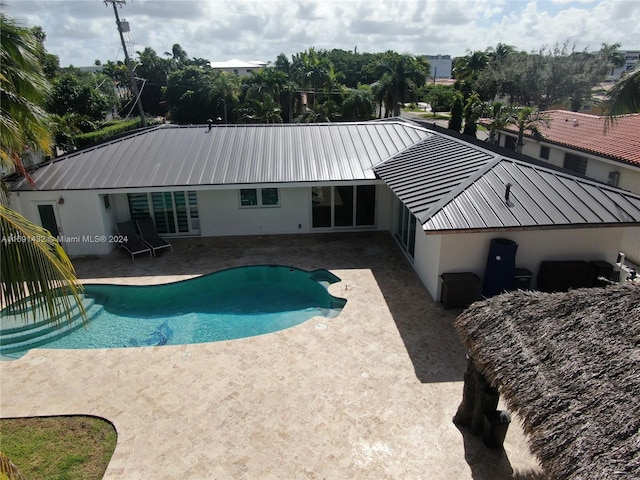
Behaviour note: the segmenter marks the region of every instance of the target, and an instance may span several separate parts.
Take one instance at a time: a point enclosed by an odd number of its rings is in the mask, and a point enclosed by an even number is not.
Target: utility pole
[[[128,53],[122,27],[124,22],[121,22],[119,17],[117,7],[126,4],[126,0],[104,0],[105,5],[110,3],[112,4],[121,41],[125,57],[125,64],[130,76],[131,87],[136,99],[136,101],[143,128],[147,126],[146,119],[141,100],[134,73],[134,70],[131,64],[131,60]],[[127,32],[128,30],[128,24],[127,26]]]

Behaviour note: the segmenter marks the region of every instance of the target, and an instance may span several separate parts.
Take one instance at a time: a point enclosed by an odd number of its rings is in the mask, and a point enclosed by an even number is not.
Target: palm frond
[[[0,281],[0,304],[8,306],[10,312],[27,320],[30,311],[33,318],[39,313],[45,318],[50,318],[56,321],[64,315],[69,321],[72,317],[73,306],[77,305],[82,315],[87,316],[81,299],[82,285],[78,282],[73,265],[56,239],[45,229],[32,223],[24,217],[4,205],[0,205],[0,263],[2,267]]]

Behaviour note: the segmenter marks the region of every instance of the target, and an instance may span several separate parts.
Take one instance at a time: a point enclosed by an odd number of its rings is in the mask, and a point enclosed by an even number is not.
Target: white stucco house
[[[640,114],[631,114],[620,117],[605,129],[605,117],[562,110],[551,110],[546,113],[550,119],[549,127],[544,126],[540,128],[541,135],[537,137],[527,132],[522,153],[551,165],[571,170],[577,174],[627,190],[640,195]],[[621,249],[637,262],[640,262],[640,228],[633,230],[628,230]],[[517,138],[517,130],[512,126],[500,132],[499,139],[500,145],[513,149]]]
[[[356,123],[193,126],[159,125],[61,157],[32,171],[35,188],[19,177],[12,184],[11,202],[14,209],[59,237],[70,256],[108,254],[116,245],[108,240],[115,232],[115,222],[151,216],[164,237],[186,237],[308,233],[371,230],[391,231],[434,300],[440,299],[441,273],[470,271],[483,278],[489,244],[494,237],[506,238],[518,243],[517,264],[535,273],[542,260],[595,260],[615,263],[625,230],[640,225],[640,195],[584,178],[539,162],[515,159],[406,121],[394,120]]]

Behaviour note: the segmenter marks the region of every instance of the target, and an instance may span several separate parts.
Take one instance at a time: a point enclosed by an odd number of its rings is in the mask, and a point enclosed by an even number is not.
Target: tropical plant
[[[515,151],[521,153],[524,145],[524,133],[528,131],[537,136],[542,136],[539,128],[543,126],[550,127],[550,117],[544,112],[535,107],[526,107],[516,108],[515,113],[509,119],[507,123],[515,125],[518,130],[518,134]]]
[[[427,67],[413,56],[408,54],[401,54],[391,51],[387,51],[382,58],[382,61],[377,64],[377,71],[379,78],[377,89],[377,98],[385,104],[385,116],[399,116],[401,104],[410,101],[414,101],[417,99],[418,89],[425,84],[429,72]]]
[[[487,125],[489,132],[488,142],[495,144],[497,143],[497,133],[507,125],[516,112],[516,107],[498,102],[494,102],[492,105],[485,104],[484,110],[484,114],[488,117],[489,121]]]
[[[291,67],[294,79],[298,84],[298,86],[304,89],[311,89],[312,99],[312,108],[315,109],[317,101],[318,91],[325,90],[331,90],[331,86],[335,83],[335,76],[333,70],[333,66],[324,53],[317,50],[312,47],[308,51],[302,52],[293,56]]]
[[[608,92],[607,99],[604,104],[606,114],[610,116],[616,116],[631,113],[640,112],[640,68],[636,68],[636,70],[622,77]]]
[[[451,110],[451,115],[448,124],[448,128],[457,132],[461,131],[463,119],[464,101],[462,94],[458,92],[455,95],[452,102],[450,110]]]
[[[84,309],[80,295],[81,287],[75,276],[74,268],[66,254],[56,239],[46,230],[30,222],[26,218],[9,208],[5,185],[3,180],[3,192],[0,196],[0,261],[2,267],[0,274],[0,305],[20,306],[16,313],[26,321],[39,310],[44,318],[57,319],[63,314],[70,319],[74,303],[83,313]],[[10,167],[17,166],[28,178],[28,174],[21,166],[20,156],[28,150],[51,153],[51,133],[47,116],[40,106],[44,101],[49,88],[37,56],[37,42],[29,31],[10,18],[0,13],[0,35],[1,39],[0,62],[0,155],[3,165]]]
[[[72,113],[85,116],[95,121],[100,121],[104,119],[106,113],[110,111],[117,102],[112,79],[102,73],[91,73],[69,68],[63,74],[59,75],[53,80],[51,94],[47,101],[47,111],[60,116]]]
[[[359,86],[355,88],[346,89],[343,94],[342,109],[342,119],[348,121],[363,120],[367,120],[371,119],[374,113],[375,105],[374,97],[371,88],[367,86]]]
[[[75,139],[80,134],[95,130],[95,125],[85,116],[74,113],[67,113],[61,116],[59,115],[51,115],[51,126],[55,141],[56,147],[67,153],[74,151],[77,147]],[[85,128],[90,125],[90,128]]]
[[[484,107],[484,105],[477,94],[472,94],[467,100],[463,111],[464,125],[463,134],[476,138],[477,126],[477,122],[482,114]]]
[[[636,68],[636,70],[624,76],[609,90],[607,99],[603,102],[603,109],[607,118],[605,122],[605,131],[616,121],[616,117],[626,114],[640,112],[640,68]]]
[[[421,90],[421,99],[429,104],[433,113],[449,111],[456,91],[453,86],[447,85],[437,85],[426,85]]]

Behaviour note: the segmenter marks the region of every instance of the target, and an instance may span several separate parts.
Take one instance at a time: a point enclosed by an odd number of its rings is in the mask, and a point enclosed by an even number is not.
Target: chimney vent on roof
[[[573,126],[576,127],[579,125],[578,121],[575,117],[573,120]]]
[[[510,198],[510,192],[512,185],[511,183],[507,183],[505,186],[505,201],[508,205]]]
[[[213,121],[212,119],[208,119],[207,121],[208,125],[208,130],[210,131],[212,128]]]

